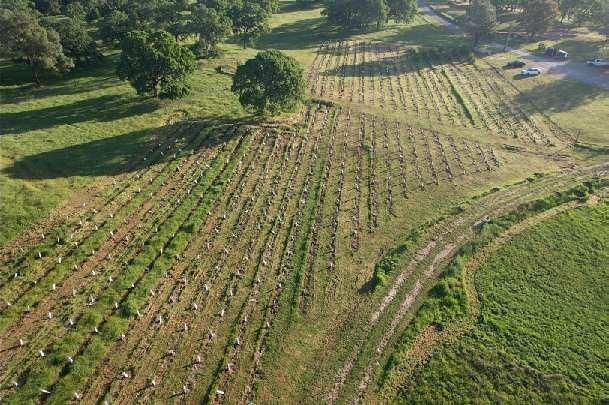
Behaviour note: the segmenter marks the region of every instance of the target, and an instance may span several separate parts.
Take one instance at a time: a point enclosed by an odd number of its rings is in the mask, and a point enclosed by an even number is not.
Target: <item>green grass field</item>
[[[604,401],[609,397],[609,374],[605,365],[608,357],[606,330],[609,326],[607,315],[609,308],[604,282],[609,274],[609,236],[606,231],[609,221],[609,204],[601,203],[595,206],[575,209],[558,215],[526,230],[498,249],[475,270],[475,286],[480,302],[480,312],[473,329],[460,338],[435,350],[427,363],[415,371],[399,390],[399,399],[408,402],[461,402],[471,397],[483,402],[519,402],[525,400],[539,403]]]
[[[127,162],[147,151],[159,134],[159,129],[171,122],[183,119],[236,119],[246,114],[230,91],[231,77],[213,71],[216,61],[202,65],[193,78],[194,92],[189,98],[178,102],[168,103],[138,97],[128,84],[119,81],[113,73],[117,55],[110,55],[102,65],[93,69],[81,68],[60,79],[55,79],[38,89],[28,84],[29,74],[26,69],[5,63],[0,68],[3,82],[0,91],[2,106],[0,114],[0,187],[2,198],[0,221],[3,225],[0,241],[3,244],[49,215],[50,211],[75,193],[84,192],[86,186],[109,177],[123,173]]]
[[[0,188],[4,196],[0,219],[4,226],[0,241],[2,245],[44,218],[74,192],[106,177],[120,173],[129,157],[142,152],[156,136],[157,130],[169,122],[186,118],[206,119],[211,118],[238,119],[247,115],[230,91],[230,76],[216,72],[213,68],[217,66],[232,67],[255,53],[255,49],[225,44],[220,58],[202,62],[193,79],[194,93],[183,101],[168,103],[137,97],[131,88],[117,79],[114,73],[116,55],[109,55],[101,66],[78,69],[61,79],[51,79],[40,89],[29,84],[29,70],[5,61],[0,65],[0,101],[2,108],[0,123]],[[409,25],[391,23],[383,31],[366,33],[340,32],[326,25],[318,8],[300,10],[291,2],[284,2],[282,11],[273,17],[270,31],[257,42],[256,49],[273,48],[283,50],[306,64],[311,64],[318,43],[340,39],[386,41],[416,47],[446,47],[465,43],[465,38],[453,35],[419,17]],[[583,142],[606,145],[607,139],[602,117],[609,103],[607,94],[580,84],[545,78],[540,82],[515,83],[523,93],[523,100],[532,101],[561,125],[579,135]],[[499,67],[506,57],[495,57],[488,60]],[[566,104],[563,96],[566,91],[570,96]],[[589,118],[581,121],[581,115]]]

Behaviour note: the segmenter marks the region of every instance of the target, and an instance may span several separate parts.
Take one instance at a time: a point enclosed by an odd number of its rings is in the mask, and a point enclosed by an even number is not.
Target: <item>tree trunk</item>
[[[156,76],[153,88],[153,94],[154,98],[158,98],[159,96],[159,84],[161,80],[161,78]]]
[[[37,65],[35,64],[37,63],[33,63],[31,64],[32,72],[32,79],[36,86],[40,88],[41,84],[39,76],[39,70]]]

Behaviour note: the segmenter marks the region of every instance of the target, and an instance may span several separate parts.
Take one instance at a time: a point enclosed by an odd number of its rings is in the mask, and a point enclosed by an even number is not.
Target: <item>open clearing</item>
[[[183,402],[225,403],[370,402],[388,398],[404,400],[459,400],[464,395],[517,401],[533,392],[541,402],[582,394],[595,398],[607,398],[606,339],[606,304],[596,284],[606,285],[608,179],[605,92],[566,109],[541,108],[532,84],[516,82],[498,67],[498,55],[485,58],[451,55],[436,48],[457,39],[418,16],[410,25],[391,25],[381,32],[349,36],[335,34],[320,21],[319,9],[299,10],[287,2],[284,11],[274,17],[273,30],[259,41],[260,46],[283,49],[308,65],[309,103],[296,115],[271,122],[250,118],[229,92],[230,77],[212,69],[216,66],[232,66],[256,52],[226,44],[221,59],[203,64],[195,75],[195,93],[183,102],[154,104],[137,98],[115,79],[101,80],[109,68],[38,90],[4,83],[1,126],[3,206],[15,195],[15,207],[2,212],[7,224],[0,260],[0,398],[8,403],[70,403],[77,392],[85,403]],[[421,318],[421,308],[435,306],[433,291],[459,250],[479,237],[479,220],[503,218],[534,204],[536,214],[582,202],[590,193],[598,205],[566,212],[523,233],[492,255],[476,270],[475,285],[484,321],[473,326],[462,318],[468,312],[461,278],[453,285],[463,296],[447,305],[446,319]],[[561,342],[578,333],[570,321],[576,318],[594,338],[581,355],[535,363],[531,337],[550,329]],[[567,315],[554,308],[549,318],[536,303],[557,301],[565,310],[589,301],[598,306]],[[599,360],[589,385],[573,383],[587,354]],[[587,108],[592,123],[575,132],[565,124],[577,108]],[[516,369],[522,391],[506,391],[510,376],[495,376],[497,363]],[[548,324],[528,324],[528,336],[515,329],[529,318],[547,319]],[[486,383],[482,388],[467,381],[468,369]],[[556,398],[543,396],[547,385],[561,389]],[[572,354],[572,346],[561,343],[560,350]],[[444,330],[453,331],[453,340],[443,338]]]

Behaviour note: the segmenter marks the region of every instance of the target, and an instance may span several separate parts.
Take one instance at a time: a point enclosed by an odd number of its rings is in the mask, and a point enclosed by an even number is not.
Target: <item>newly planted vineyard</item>
[[[71,398],[122,400],[135,397],[142,400],[175,395],[219,401],[224,396],[251,398],[264,352],[267,330],[271,328],[289,278],[297,277],[292,289],[297,311],[304,311],[316,299],[318,274],[338,271],[340,251],[358,251],[362,232],[371,233],[399,214],[397,207],[417,192],[414,183],[422,189],[500,168],[501,162],[490,147],[360,113],[315,105],[304,112],[301,129],[289,130],[227,126],[200,130],[195,122],[183,129],[183,136],[154,147],[144,159],[145,164],[71,215],[60,228],[41,231],[39,241],[7,258],[0,288],[3,303],[0,327],[3,345],[0,353],[1,383],[9,386],[9,397],[16,402],[31,400],[67,401]],[[231,390],[233,380],[239,380],[240,393]]]
[[[518,92],[504,77],[493,68],[478,61],[470,61],[468,56],[461,57],[432,50],[414,50],[386,44],[361,41],[352,42],[327,43],[318,48],[318,56],[310,74],[310,91],[313,97],[354,102],[383,109],[388,108],[416,117],[422,117],[431,121],[458,127],[483,129],[507,139],[518,139],[532,144],[549,145],[556,143],[565,134],[544,116],[535,113],[533,106],[515,102]]]
[[[344,398],[358,402],[368,399],[381,361],[410,319],[411,311],[451,257],[472,234],[472,226],[490,214],[505,213],[561,187],[586,184],[607,176],[607,165],[577,167],[549,157],[553,146],[564,145],[565,133],[532,106],[517,101],[517,91],[496,69],[465,57],[368,41],[344,41],[321,44],[307,75],[311,100],[289,122],[189,121],[161,129],[143,156],[138,156],[88,196],[66,204],[54,216],[1,250],[0,264],[0,403],[197,403],[332,402]],[[558,175],[540,174],[548,169],[566,169]]]

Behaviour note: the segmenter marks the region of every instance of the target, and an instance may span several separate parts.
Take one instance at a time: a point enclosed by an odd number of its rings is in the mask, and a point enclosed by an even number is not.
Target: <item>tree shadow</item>
[[[374,277],[373,277],[367,281],[363,284],[362,284],[358,290],[358,293],[364,295],[370,294],[370,293],[374,292],[375,289],[378,283]]]
[[[282,1],[278,14],[290,13],[294,12],[312,10],[319,8],[323,4],[319,1],[314,1],[308,2],[304,4],[296,1]]]
[[[398,57],[387,57],[371,61],[367,61],[354,65],[348,65],[340,66],[320,73],[325,76],[333,76],[358,77],[362,75],[370,77],[385,76],[393,76],[415,72],[421,68],[417,62],[410,60],[406,57],[402,55]]]
[[[5,59],[0,62],[0,86],[15,86],[28,84],[32,84],[32,78],[31,69],[25,65],[9,59]]]
[[[545,113],[556,113],[565,112],[576,108],[588,103],[592,102],[596,99],[606,97],[607,91],[596,87],[583,85],[577,82],[563,79],[564,80],[556,80],[546,84],[541,84],[529,90],[520,92],[515,98],[515,101],[521,103],[531,103],[539,110]]]
[[[0,112],[0,135],[25,133],[29,131],[45,129],[58,125],[69,125],[88,121],[101,122],[111,121],[131,116],[144,114],[154,111],[157,107],[157,100],[137,98],[115,95],[104,95],[99,97],[76,101],[72,103],[39,109],[16,112]]]
[[[52,85],[38,86],[32,83],[22,85],[15,87],[7,87],[0,90],[0,104],[17,104],[21,102],[46,97],[50,97],[68,95],[72,95],[109,88],[121,84],[115,77],[109,77],[91,77],[83,82],[70,81],[66,80]]]
[[[468,62],[466,57],[443,54],[434,54],[424,51],[416,52],[413,48],[395,47],[393,49],[398,51],[396,55],[382,57],[374,60],[370,60],[357,64],[339,66],[320,73],[325,76],[330,76],[343,75],[346,77],[358,77],[362,75],[375,77],[380,76],[388,77],[411,73],[430,67],[439,66],[450,63],[461,63]],[[365,50],[367,54],[374,53],[381,53],[387,50],[387,45],[381,45],[370,48],[369,45]],[[358,43],[356,52],[360,53],[365,49],[360,45]]]
[[[363,52],[375,54],[386,52],[395,48],[396,47],[382,42],[362,41],[360,42],[352,43],[347,46],[346,44],[342,44],[340,48],[338,48],[338,44],[329,44],[326,46],[321,46],[317,52],[320,54],[326,54],[331,55],[338,56],[342,50],[347,49],[351,53],[355,52],[359,54]]]
[[[110,55],[94,65],[77,67],[63,76],[47,76],[41,86],[37,86],[32,82],[29,67],[25,65],[6,60],[0,62],[0,86],[4,86],[0,91],[0,104],[15,104],[30,99],[53,96],[70,95],[112,87],[121,84],[114,72],[116,61],[115,55]]]
[[[317,17],[319,18],[300,20],[290,23],[283,24],[274,28],[268,33],[260,37],[256,42],[256,46],[260,48],[268,48],[282,50],[300,50],[304,48],[308,48],[315,47],[324,42],[329,41],[335,41],[348,38],[352,33],[330,25],[326,21],[326,17]]]
[[[409,24],[393,24],[386,27],[387,35],[383,36],[383,41],[388,42],[393,42],[408,46],[419,47],[451,48],[463,45],[467,43],[467,38],[461,34],[452,32],[440,26],[437,26],[427,21],[423,22],[416,20]]]
[[[369,30],[355,29],[351,30],[328,24],[326,17],[320,17],[295,21],[275,27],[268,33],[260,37],[256,42],[256,46],[260,48],[269,48],[283,50],[299,50],[318,46],[323,43],[349,39],[355,36],[375,32],[373,28]],[[392,22],[386,25],[380,33],[384,42],[398,42],[403,45],[410,45],[420,47],[453,47],[466,39],[461,35],[452,33],[442,28],[420,19],[407,24]],[[294,3],[287,3],[282,7],[281,12],[289,12],[308,9],[305,7],[300,7]]]
[[[147,166],[149,162],[142,159],[143,155],[151,151],[160,143],[169,139],[188,138],[194,137],[204,130],[210,134],[197,148],[187,147],[182,150],[166,154],[157,162],[162,162],[178,158],[182,156],[216,146],[239,134],[239,131],[228,130],[232,128],[236,129],[255,123],[255,119],[246,120],[221,117],[211,117],[203,120],[185,120],[159,128],[154,128],[135,131],[121,135],[49,151],[25,157],[16,161],[13,165],[3,169],[2,173],[12,178],[41,180],[77,176],[111,176],[138,170]]]

